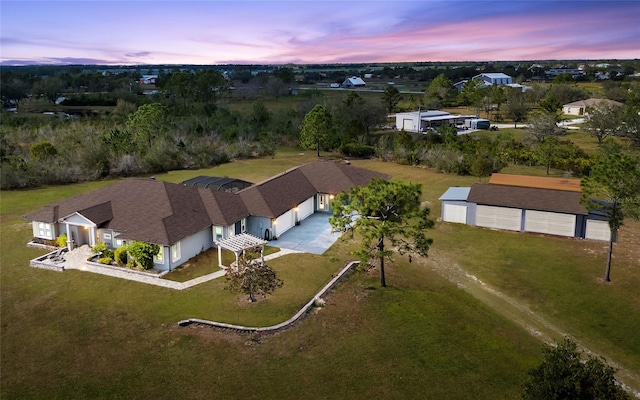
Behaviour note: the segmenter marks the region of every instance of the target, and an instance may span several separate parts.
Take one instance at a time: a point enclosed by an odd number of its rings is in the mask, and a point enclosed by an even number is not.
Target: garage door
[[[467,206],[460,205],[444,204],[443,207],[443,218],[442,216],[443,221],[447,222],[462,223],[466,223]]]
[[[576,216],[572,214],[568,214],[549,212],[527,210],[525,214],[525,231],[557,235],[573,237],[575,233]]]
[[[294,226],[294,210],[289,210],[276,219],[276,224],[275,228],[276,232],[275,231],[276,236],[279,236],[285,232],[289,229]]]
[[[521,209],[501,207],[478,205],[476,209],[476,224],[477,226],[509,230],[520,231],[521,223],[522,211]]]
[[[598,240],[609,241],[610,239],[611,233],[609,225],[607,221],[593,220],[586,220],[586,227],[585,238],[589,239]]]
[[[414,131],[415,129],[414,121],[411,119],[403,119],[402,125],[401,128],[408,131]]]
[[[303,220],[310,215],[313,214],[314,208],[314,197],[311,197],[299,205],[298,210],[298,218],[300,221]]]

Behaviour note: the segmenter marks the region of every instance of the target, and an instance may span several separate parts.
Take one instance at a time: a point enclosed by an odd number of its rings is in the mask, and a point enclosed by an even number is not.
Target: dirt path
[[[421,261],[430,268],[489,306],[494,310],[522,327],[532,335],[547,343],[553,343],[558,339],[564,337],[571,337],[587,354],[598,355],[606,358],[608,364],[617,369],[616,377],[627,390],[634,396],[640,399],[640,375],[623,367],[608,355],[594,352],[575,339],[570,335],[547,321],[543,316],[534,312],[516,300],[493,288],[474,276],[468,273],[459,265],[449,260],[441,253],[433,250],[427,260]]]

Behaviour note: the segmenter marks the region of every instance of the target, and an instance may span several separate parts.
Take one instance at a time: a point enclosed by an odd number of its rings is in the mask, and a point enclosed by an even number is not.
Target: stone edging
[[[153,273],[132,269],[126,268],[128,267],[115,266],[107,264],[103,264],[92,261],[86,260],[84,262],[97,268],[102,268],[120,272],[124,273],[144,276],[152,278],[161,278],[165,275],[171,271],[163,271],[159,273]]]
[[[359,261],[353,261],[348,264],[307,303],[293,316],[289,319],[279,324],[265,327],[249,327],[193,318],[186,319],[178,322],[178,326],[186,326],[194,324],[209,326],[219,328],[251,333],[276,333],[285,330],[301,319],[315,304],[341,281],[354,266],[359,265]]]

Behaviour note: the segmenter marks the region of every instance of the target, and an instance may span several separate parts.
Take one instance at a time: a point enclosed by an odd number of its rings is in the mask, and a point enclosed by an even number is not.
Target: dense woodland
[[[385,160],[428,166],[445,172],[486,176],[508,164],[541,165],[581,177],[593,163],[591,154],[565,138],[566,130],[558,127],[562,104],[592,97],[612,99],[624,105],[595,111],[581,127],[600,144],[615,136],[621,145],[640,148],[640,81],[632,75],[640,69],[640,62],[628,61],[597,68],[588,64],[577,80],[568,74],[544,81],[544,67],[537,64],[487,64],[449,65],[432,62],[396,65],[276,66],[154,66],[133,68],[60,66],[1,67],[1,96],[5,105],[0,123],[1,188],[8,189],[153,173],[178,169],[208,167],[240,158],[273,155],[280,146],[298,146],[319,151],[331,151],[346,157],[378,157]],[[388,129],[395,123],[386,116],[397,111],[411,111],[419,109],[465,110],[497,122],[529,124],[526,130],[505,129],[487,134],[456,135],[455,129],[446,127],[420,135]],[[496,86],[484,88],[471,78],[481,72],[503,72],[532,87],[528,92]],[[366,90],[329,90],[329,83],[341,82],[348,76],[372,74]],[[144,73],[159,77],[154,85],[139,84]],[[605,71],[612,78],[595,82],[595,73]],[[463,79],[470,79],[460,92],[452,84]]]

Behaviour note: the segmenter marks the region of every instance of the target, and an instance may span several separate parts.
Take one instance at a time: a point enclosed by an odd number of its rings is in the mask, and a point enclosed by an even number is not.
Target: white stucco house
[[[140,241],[159,245],[160,250],[154,259],[155,270],[171,270],[211,247],[228,246],[232,250],[236,244],[254,240],[258,242],[276,238],[315,212],[332,212],[331,203],[335,195],[352,187],[366,185],[373,178],[391,178],[387,175],[332,161],[316,161],[293,168],[264,181],[237,191],[227,191],[176,184],[150,179],[130,178],[86,194],[71,197],[52,203],[23,218],[32,222],[33,240],[54,240],[63,233],[68,237],[67,245],[69,250],[82,245],[94,246],[101,241],[114,250],[130,241]]]

